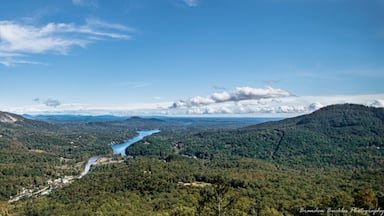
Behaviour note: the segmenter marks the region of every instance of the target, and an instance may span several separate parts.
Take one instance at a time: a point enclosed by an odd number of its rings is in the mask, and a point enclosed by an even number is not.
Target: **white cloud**
[[[303,106],[292,106],[282,105],[284,106],[279,106],[275,111],[275,112],[280,113],[301,113],[307,111],[307,107]]]
[[[372,102],[370,105],[370,106],[377,107],[384,107],[384,99],[381,100],[377,99],[373,101]]]
[[[10,58],[1,58],[0,56],[0,64],[2,64],[2,65],[10,67],[10,66],[18,64],[41,64],[40,62],[30,61],[20,59]]]
[[[128,32],[135,32],[136,30],[134,29],[121,24],[114,23],[110,23],[97,19],[93,18],[89,18],[87,19],[86,20],[87,25],[90,29],[91,27],[100,28],[112,29],[116,30]]]
[[[194,97],[188,100],[188,106],[196,106],[207,105],[215,103],[215,101],[214,100],[210,98],[206,98],[198,96],[196,97]]]
[[[236,102],[248,100],[255,100],[259,101],[265,99],[273,98],[286,97],[292,95],[286,91],[281,89],[277,89],[270,87],[262,89],[258,88],[244,87],[237,87],[234,92],[229,92],[225,91],[218,93],[214,93],[207,97],[201,97],[199,96],[191,98],[187,100],[181,100],[174,102],[171,108],[189,107],[198,106],[203,106],[217,103],[230,102]]]
[[[231,94],[227,92],[224,91],[220,93],[213,93],[211,96],[211,97],[214,101],[221,102],[227,101],[231,99]]]
[[[192,105],[189,100],[185,101],[178,101],[169,109],[170,113],[173,113],[189,115],[203,115],[207,114],[212,115],[235,115],[258,116],[265,116],[288,117],[300,115],[309,113],[328,105],[348,103],[360,104],[377,107],[384,107],[384,94],[371,94],[369,95],[344,95],[322,96],[287,96],[276,98],[265,98],[258,100],[241,100],[234,103],[229,100],[218,103],[212,103],[205,105],[200,104],[200,106],[190,106]],[[222,98],[227,98],[224,93]]]
[[[323,107],[324,107],[321,103],[317,102],[315,102],[311,104],[308,106],[309,111],[312,111],[317,110]]]
[[[288,92],[284,90],[280,89],[275,89],[271,87],[265,88],[264,89],[247,87],[240,87],[235,89],[237,90],[232,94],[232,98],[230,100],[238,101],[245,100],[257,100],[269,98],[276,98],[289,96],[292,95]]]
[[[45,26],[41,27],[27,26],[23,26],[10,21],[0,21],[0,39],[1,37],[0,49],[3,53],[7,52],[11,54],[28,53],[41,53],[49,51],[57,52],[61,53],[65,53],[69,47],[74,46],[84,46],[86,42],[80,39],[67,39],[54,34],[61,33],[66,31],[70,32],[71,26],[67,24],[58,24],[50,23]]]
[[[130,35],[126,33],[134,30],[119,24],[115,24],[93,19],[88,19],[85,25],[78,25],[71,23],[49,23],[42,26],[38,26],[22,24],[11,21],[0,21],[0,64],[7,66],[23,63],[24,65],[34,61],[25,60],[25,58],[30,57],[31,54],[44,54],[48,53],[63,54],[67,54],[70,49],[74,47],[86,47],[88,44],[97,40],[114,39],[130,39]]]
[[[182,0],[186,5],[190,7],[194,7],[198,6],[198,0]]]
[[[291,117],[306,114],[314,111],[322,107],[334,104],[351,103],[377,107],[384,107],[384,94],[370,94],[368,95],[344,95],[322,96],[293,96],[283,97],[278,100],[274,98],[264,99],[262,103],[256,100],[251,100],[239,101],[235,103],[229,101],[220,103],[215,103],[202,106],[185,106],[186,102],[180,102],[181,105],[171,109],[167,107],[172,102],[157,101],[153,103],[146,103],[119,105],[107,105],[109,106],[86,104],[68,104],[62,103],[56,99],[35,99],[33,104],[22,106],[0,104],[0,110],[22,114],[25,113],[50,113],[73,114],[96,115],[108,114],[119,115],[169,115],[174,116],[197,115],[224,116],[237,116],[260,117]]]

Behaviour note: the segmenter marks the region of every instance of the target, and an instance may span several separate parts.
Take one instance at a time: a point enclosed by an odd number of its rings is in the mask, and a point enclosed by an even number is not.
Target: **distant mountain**
[[[169,124],[169,123],[163,120],[155,118],[147,117],[142,117],[134,116],[127,119],[125,119],[122,123],[126,126],[133,128],[136,130],[149,130],[162,128],[170,125]]]
[[[12,126],[18,126],[20,131],[21,128],[25,131],[37,130],[46,129],[53,129],[54,127],[50,124],[49,123],[36,120],[29,119],[24,117],[20,115],[15,114],[6,112],[1,112],[0,110],[0,123],[10,123],[14,125]]]
[[[144,118],[137,116],[132,116],[134,117],[129,117],[131,118],[124,120],[127,122],[134,122],[132,123],[139,122],[164,122],[166,121],[155,118]]]
[[[360,145],[368,145],[383,146],[384,130],[384,108],[380,108],[368,107],[363,105],[349,104],[340,104],[325,107],[310,114],[305,115],[274,122],[268,122],[248,127],[247,129],[268,129],[291,130],[300,130],[311,131],[325,136],[334,141],[343,142],[349,141],[355,144],[357,140],[360,140]]]
[[[51,130],[56,129],[56,126],[46,122],[30,119],[24,117],[20,115],[15,114],[6,112],[1,112],[0,110],[0,125],[2,122],[4,127],[5,128],[10,127],[14,128],[17,127],[17,133],[18,133],[22,132],[27,133],[27,131]],[[5,124],[9,125],[8,126],[4,125]],[[3,129],[1,126],[0,129]]]
[[[180,153],[206,159],[221,156],[239,156],[273,161],[278,164],[282,164],[297,167],[330,167],[334,166],[357,167],[384,167],[384,109],[352,104],[343,104],[325,107],[310,114],[272,122],[263,123],[236,130],[205,132],[196,133],[192,138],[183,138],[178,146],[181,147]]]
[[[64,115],[66,114],[58,115],[32,115],[24,114],[23,117],[30,119],[43,121],[56,123],[79,122],[99,122],[114,121],[125,120],[126,118],[127,117],[108,115],[100,115],[96,116],[90,115]]]
[[[366,107],[368,106],[353,104],[339,104],[337,105],[331,105],[320,109],[310,114],[300,116],[279,121],[271,122],[250,126],[249,128],[259,129],[266,128],[305,128],[320,131],[324,133],[331,133],[335,130],[348,128],[352,127],[356,129],[365,130],[369,128],[378,133],[384,134],[382,130],[384,122],[384,108]]]

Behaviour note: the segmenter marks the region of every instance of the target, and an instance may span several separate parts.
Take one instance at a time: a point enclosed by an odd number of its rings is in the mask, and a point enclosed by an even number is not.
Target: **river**
[[[52,189],[52,187],[57,188],[55,189],[60,188],[65,184],[71,183],[72,181],[75,177],[71,176],[67,176],[65,177],[56,179],[50,183],[48,183],[49,185],[44,188],[39,190],[36,192],[27,192],[29,191],[33,191],[32,189],[28,190],[23,188],[23,192],[8,200],[8,203],[16,202],[17,201],[24,197],[36,196],[41,195],[45,195],[51,193]],[[139,141],[143,139],[144,137],[152,135],[152,134],[160,132],[160,130],[145,130],[141,131],[137,131],[139,135],[131,139],[126,142],[119,144],[112,145],[113,153],[114,154],[120,154],[124,156],[126,156],[125,151],[126,148],[134,143]],[[81,178],[87,174],[90,170],[91,166],[96,163],[99,158],[99,156],[92,156],[88,161],[83,172],[76,178]]]
[[[142,131],[137,131],[137,132],[139,135],[131,139],[126,142],[118,144],[112,145],[113,153],[114,154],[121,154],[122,156],[126,156],[125,149],[134,143],[139,141],[143,139],[144,137],[152,135],[152,134],[160,132],[160,130],[144,130]]]
[[[152,135],[152,134],[160,132],[160,130],[143,130],[141,131],[137,131],[137,132],[139,135],[123,143],[117,144],[111,146],[113,150],[113,154],[121,154],[122,156],[126,156],[125,149],[134,143],[139,141],[143,139],[144,137]],[[86,175],[89,171],[91,166],[98,160],[99,156],[94,156],[89,159],[84,170],[81,174],[80,177],[82,177]]]

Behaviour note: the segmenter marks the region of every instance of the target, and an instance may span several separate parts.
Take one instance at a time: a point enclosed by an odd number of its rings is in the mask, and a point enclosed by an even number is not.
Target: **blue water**
[[[143,131],[136,131],[140,134],[139,135],[131,139],[126,142],[118,144],[112,145],[113,153],[114,154],[121,154],[122,156],[126,156],[126,154],[125,152],[126,148],[134,143],[139,141],[143,139],[144,137],[152,135],[152,134],[160,132],[160,130],[147,130]]]
[[[134,143],[139,141],[143,139],[144,137],[152,135],[152,134],[160,132],[160,130],[147,130],[143,131],[136,131],[140,134],[126,142],[119,144],[112,145],[113,153],[114,154],[120,154],[124,156],[126,156],[125,151],[126,148]],[[84,176],[89,172],[91,167],[99,158],[98,156],[93,156],[95,157],[91,157],[88,161],[83,172],[81,173],[80,178]]]

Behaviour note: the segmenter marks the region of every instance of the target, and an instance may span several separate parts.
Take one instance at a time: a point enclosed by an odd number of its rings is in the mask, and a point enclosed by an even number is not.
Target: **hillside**
[[[282,134],[274,153],[274,158],[282,160],[287,160],[302,157],[309,160],[330,166],[339,165],[343,166],[348,165],[352,167],[381,167],[383,164],[382,156],[384,155],[384,109],[352,104],[344,104],[340,105],[334,105],[323,108],[310,114],[280,121],[257,125],[245,129],[246,131],[265,130],[274,130]]]
[[[0,112],[0,196],[0,201],[7,199],[11,196],[16,194],[22,187],[26,187],[34,184],[38,185],[43,184],[44,180],[53,176],[55,171],[54,166],[59,164],[59,158],[56,156],[43,151],[33,151],[33,145],[37,145],[38,141],[30,142],[25,138],[28,136],[35,136],[32,134],[44,134],[47,129],[49,128],[47,123],[29,120],[15,114]]]
[[[54,124],[44,130],[36,130],[32,125],[43,125],[48,123],[33,121],[27,125],[16,115],[6,114],[7,123],[0,123],[0,183],[0,214],[21,215],[92,215],[96,213],[102,215],[289,215],[307,215],[302,209],[314,210],[345,209],[351,215],[358,215],[351,212],[353,208],[376,209],[384,207],[383,132],[383,109],[347,104],[326,107],[307,115],[235,129],[225,129],[221,126],[209,128],[192,127],[180,129],[178,124],[150,119],[133,118],[126,121],[75,123],[66,123]],[[131,157],[119,158],[113,163],[95,165],[86,176],[61,189],[53,191],[50,195],[30,198],[13,203],[7,204],[7,200],[22,188],[38,188],[45,187],[47,179],[55,179],[64,175],[76,175],[89,157],[95,155],[111,157],[108,142],[134,136],[136,128],[149,128],[155,125],[160,126],[161,132],[153,136],[147,137],[129,147],[126,151]],[[11,123],[9,119],[19,119]]]
[[[384,163],[383,159],[384,153],[384,109],[350,104],[328,106],[310,114],[278,121],[264,123],[236,130],[228,130],[201,132],[178,138],[173,140],[178,146],[180,153],[206,159],[218,157],[238,156],[272,161],[278,164],[296,167],[327,167],[340,166],[364,168],[373,167],[382,167]]]
[[[0,201],[7,200],[18,193],[24,188],[40,188],[46,186],[47,180],[69,175],[78,175],[82,170],[85,162],[90,157],[94,155],[107,155],[112,153],[112,149],[107,145],[113,141],[125,140],[135,135],[135,131],[126,127],[115,127],[107,125],[101,128],[77,123],[57,124],[28,119],[18,115],[4,112],[0,112]]]
[[[316,130],[317,131],[330,136],[334,134],[335,130],[344,133],[348,130],[359,130],[367,132],[370,131],[378,135],[384,135],[384,108],[380,108],[368,107],[363,105],[349,104],[339,104],[337,105],[333,105],[322,108],[310,114],[282,120],[274,122],[269,122],[252,126],[247,128],[254,129],[279,128],[281,129],[286,128],[292,128]]]
[[[0,110],[0,123],[14,123],[18,121],[22,121],[23,119],[22,117],[9,113],[5,112],[1,112]]]

